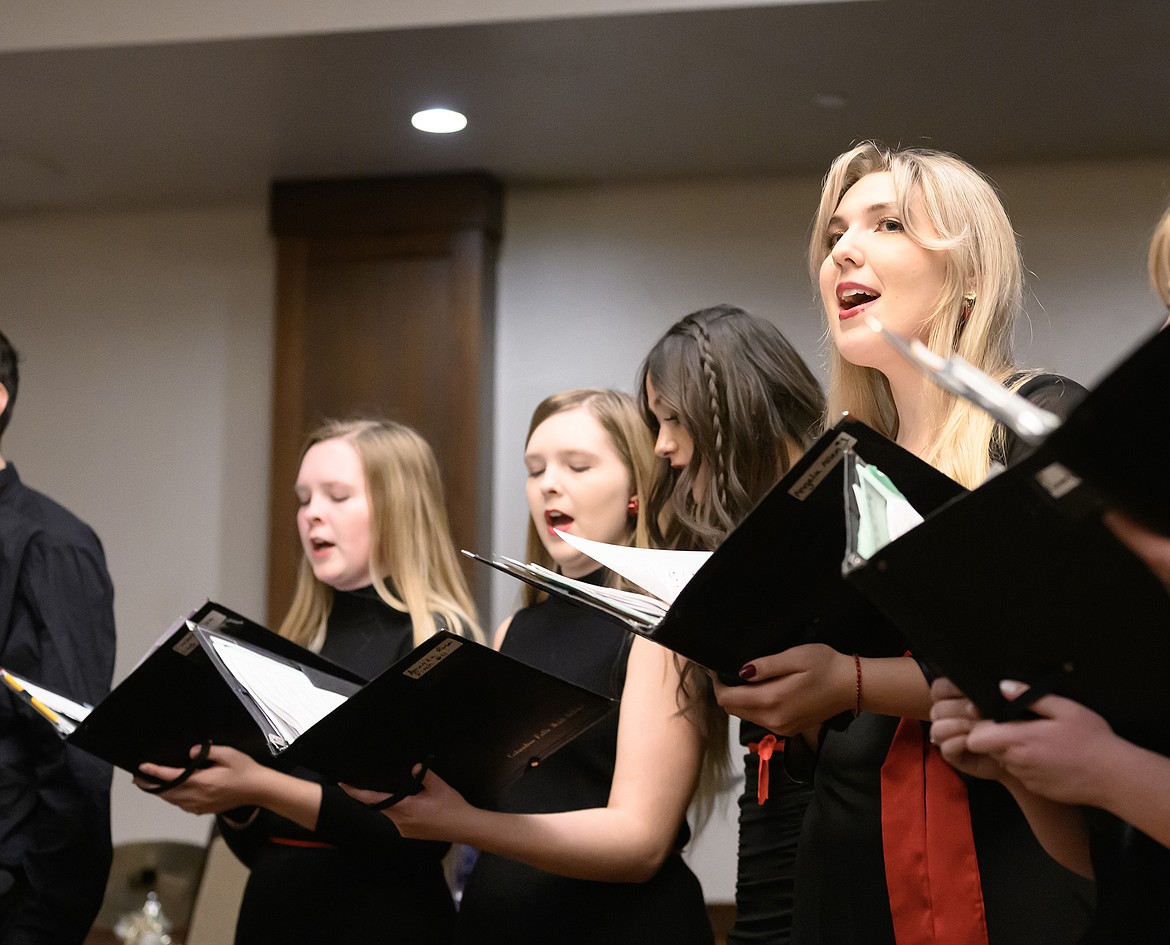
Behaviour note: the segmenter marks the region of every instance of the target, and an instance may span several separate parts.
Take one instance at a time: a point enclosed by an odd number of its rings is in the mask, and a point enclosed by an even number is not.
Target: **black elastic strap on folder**
[[[159,794],[179,786],[186,781],[198,770],[208,767],[208,758],[211,745],[210,741],[206,741],[201,744],[199,752],[177,777],[168,781],[163,781],[136,770],[136,777],[155,782],[152,786],[140,788],[145,792]]]
[[[996,715],[996,720],[1001,722],[1020,721],[1029,721],[1041,718],[1031,708],[1032,704],[1050,693],[1052,683],[1061,675],[1061,671],[1057,670],[1045,674],[1037,683],[1029,685],[1023,692],[1010,701],[1006,702],[1005,707]]]
[[[416,795],[422,791],[424,787],[423,780],[428,771],[431,759],[427,759],[421,763],[419,773],[410,775],[413,782],[409,788],[398,792],[393,792],[384,800],[364,805],[370,809],[376,811],[383,811],[395,805],[405,798]]]

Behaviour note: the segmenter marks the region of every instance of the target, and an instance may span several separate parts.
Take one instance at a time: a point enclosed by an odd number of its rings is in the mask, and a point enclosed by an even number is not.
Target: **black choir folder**
[[[843,652],[872,656],[898,655],[906,651],[905,639],[886,618],[842,579],[842,560],[846,541],[843,458],[848,450],[890,473],[918,509],[932,510],[965,491],[960,485],[848,415],[833,428],[823,434],[687,582],[669,607],[647,615],[612,603],[599,589],[570,583],[541,569],[502,557],[475,558],[550,593],[601,610],[623,621],[630,629],[736,683],[739,670],[747,661],[805,643],[824,642]],[[633,572],[623,576],[640,585]]]
[[[614,708],[615,702],[444,630],[439,632],[370,682],[210,601],[177,624],[109,696],[78,720],[69,716],[77,710],[52,701],[55,695],[38,689],[35,708],[51,720],[66,741],[133,773],[144,760],[189,769],[191,745],[225,743],[278,768],[303,766],[329,778],[363,788],[408,794],[416,783],[410,771],[422,761],[475,803],[485,803],[497,790],[563,746]]]
[[[1142,345],[1091,392],[1027,459],[932,514],[849,573],[846,579],[906,633],[916,654],[953,679],[989,717],[1004,719],[1020,715],[1020,706],[1007,703],[998,692],[998,681],[1009,678],[1080,701],[1105,716],[1119,734],[1155,749],[1170,750],[1170,701],[1165,676],[1170,663],[1170,596],[1145,566],[1116,540],[1101,521],[1104,509],[1115,505],[1170,534],[1167,474],[1170,470],[1170,438],[1165,420],[1157,420],[1170,370],[1170,332],[1164,332]]]

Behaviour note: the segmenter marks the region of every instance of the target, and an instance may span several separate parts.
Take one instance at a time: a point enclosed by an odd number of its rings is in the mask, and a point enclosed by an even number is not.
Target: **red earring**
[[[629,500],[627,507],[628,513],[631,517],[636,515],[638,511],[638,501],[637,497],[634,497]]]

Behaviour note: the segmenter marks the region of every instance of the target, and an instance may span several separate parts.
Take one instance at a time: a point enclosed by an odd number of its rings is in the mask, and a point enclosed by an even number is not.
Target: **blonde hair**
[[[1170,310],[1170,207],[1168,207],[1155,229],[1150,243],[1148,261],[1149,277],[1154,290],[1166,308]]]
[[[944,252],[946,260],[944,285],[928,323],[927,347],[943,356],[955,353],[998,380],[1005,381],[1016,371],[1012,349],[1015,322],[1022,308],[1022,265],[1016,238],[1002,203],[992,184],[973,167],[953,155],[926,149],[891,150],[868,140],[836,158],[826,175],[810,239],[809,264],[813,285],[818,285],[821,265],[831,251],[827,226],[845,193],[862,178],[872,173],[891,172],[899,211],[907,235],[922,247]],[[946,391],[931,389],[936,433],[923,459],[966,486],[974,487],[987,476],[994,436],[1000,448],[1003,434],[986,413]],[[832,424],[845,410],[893,440],[898,434],[899,420],[889,384],[879,370],[849,364],[831,344],[827,422]],[[921,201],[922,218],[910,213],[915,198]],[[963,298],[973,293],[974,301],[968,309]],[[1012,386],[1022,384],[1028,377],[1023,374]]]
[[[629,475],[632,494],[639,497],[640,508],[644,509],[657,473],[657,466],[651,434],[642,421],[635,402],[630,395],[614,390],[579,388],[550,395],[538,405],[532,416],[525,442],[530,440],[537,427],[554,415],[578,408],[585,408],[603,428]],[[527,560],[552,569],[558,567],[545,547],[534,522],[529,515],[527,535]],[[625,543],[638,547],[650,547],[646,515],[638,514],[629,519]],[[548,595],[525,583],[522,592],[523,606],[530,606],[544,600]]]
[[[300,458],[317,443],[337,439],[351,444],[361,461],[369,504],[370,554],[369,579],[378,596],[392,609],[409,614],[412,624],[415,646],[434,634],[436,616],[454,631],[483,640],[472,601],[454,549],[437,464],[429,444],[411,428],[388,420],[361,419],[346,421],[328,421],[308,436]],[[316,578],[307,557],[301,556],[293,602],[279,629],[280,634],[302,645],[321,648],[333,599],[333,589]]]

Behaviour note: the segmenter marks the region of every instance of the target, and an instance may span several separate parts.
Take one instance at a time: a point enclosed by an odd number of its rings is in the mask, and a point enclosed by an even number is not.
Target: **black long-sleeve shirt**
[[[111,766],[64,744],[50,726],[6,691],[0,695],[0,887],[0,937],[6,945],[67,945],[83,941],[102,900],[111,857],[109,802]],[[0,662],[2,666],[73,699],[94,704],[109,693],[115,654],[113,591],[100,542],[90,528],[58,504],[22,484],[14,466],[0,470]]]

